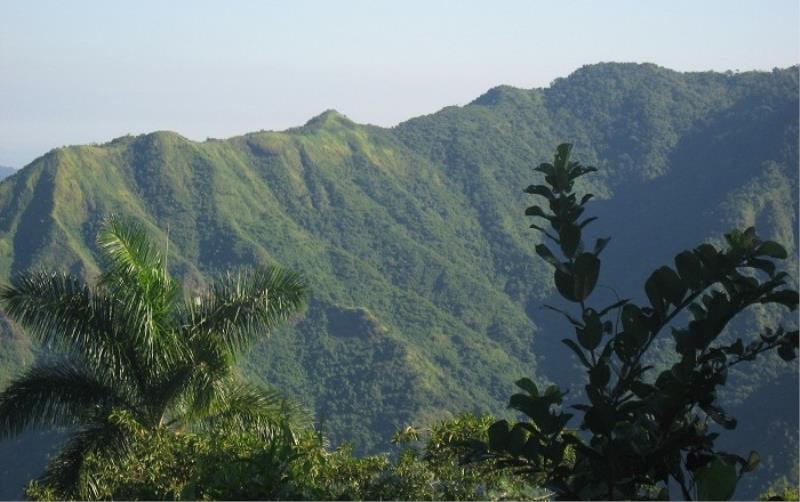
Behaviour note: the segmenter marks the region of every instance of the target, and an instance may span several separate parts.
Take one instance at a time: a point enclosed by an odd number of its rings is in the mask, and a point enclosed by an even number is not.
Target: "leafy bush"
[[[525,192],[546,199],[547,206],[530,206],[525,214],[547,221],[530,225],[559,246],[561,259],[544,243],[536,247],[537,254],[554,268],[554,282],[561,296],[579,307],[577,315],[549,306],[563,315],[575,330],[575,337],[563,340],[586,370],[585,402],[571,405],[582,417],[578,431],[566,428],[573,415],[560,409],[565,394],[555,385],[541,391],[529,378],[516,382],[523,392],[511,396],[509,406],[528,418],[512,425],[503,419],[490,426],[488,441],[472,441],[471,459],[492,461],[526,475],[531,482],[553,489],[559,499],[643,499],[668,497],[669,480],[675,481],[686,499],[723,500],[732,496],[739,478],[756,467],[760,456],[752,451],[747,458],[714,449],[717,433],[712,422],[726,429],[736,428],[736,421],[719,406],[716,390],[725,384],[728,369],[773,349],[786,361],[796,358],[799,331],[768,330],[752,340],[726,341],[720,336],[730,321],[752,305],[777,304],[794,311],[798,304],[798,292],[784,287],[788,274],[777,271],[775,260],[787,259],[787,252],[776,242],[759,240],[753,228],[726,234],[727,249],[719,249],[707,243],[675,256],[675,269],[664,266],[651,273],[644,286],[649,304],[640,306],[625,298],[596,308],[587,304],[597,284],[601,266],[600,256],[610,239],[601,237],[588,249],[583,238],[586,226],[597,218],[581,218],[591,193],[579,198],[572,188],[576,179],[596,169],[570,161],[571,144],[559,145],[553,164],[543,163],[535,170],[544,173],[546,185],[530,185]],[[653,378],[645,358],[654,341],[669,328],[679,361]],[[687,325],[676,327],[685,312],[692,313]]]
[[[112,462],[100,454],[90,455],[85,461],[83,470],[86,484],[90,489],[79,493],[79,497],[94,500],[120,499],[127,500],[208,500],[267,499],[276,497],[285,482],[287,469],[293,454],[293,440],[290,434],[277,434],[265,442],[263,436],[252,432],[233,431],[204,433],[188,433],[166,429],[152,430],[140,429],[131,440],[124,456]],[[61,500],[63,495],[51,485],[35,480],[26,489],[27,498],[37,500]]]
[[[463,415],[453,420],[441,422],[424,432],[409,428],[396,435],[396,440],[404,446],[394,460],[385,455],[357,457],[350,446],[330,449],[321,435],[309,430],[293,435],[289,433],[277,434],[268,440],[252,432],[215,432],[189,433],[165,429],[156,430],[140,429],[134,434],[134,440],[125,457],[113,463],[99,455],[90,456],[85,463],[86,482],[93,490],[80,495],[93,499],[168,500],[245,500],[249,499],[310,500],[524,500],[543,492],[532,488],[523,480],[495,470],[489,465],[461,465],[459,458],[460,450],[453,445],[468,438],[485,438],[492,418]],[[27,498],[41,500],[57,500],[63,497],[51,487],[34,480],[28,487]]]

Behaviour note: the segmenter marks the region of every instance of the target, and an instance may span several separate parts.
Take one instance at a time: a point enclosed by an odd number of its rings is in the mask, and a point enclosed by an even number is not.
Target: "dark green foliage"
[[[277,434],[266,444],[262,436],[251,432],[233,431],[203,434],[182,432],[169,429],[148,430],[136,427],[130,431],[131,437],[124,453],[111,462],[102,455],[89,454],[85,460],[83,468],[86,488],[74,495],[77,499],[96,500],[120,499],[125,500],[223,500],[268,499],[276,497],[286,478],[288,466],[295,457],[292,437],[288,434]],[[27,486],[26,497],[33,500],[62,500],[66,496],[59,488],[35,479]]]
[[[298,323],[295,333],[302,333],[300,337],[288,337],[286,333],[273,337],[268,344],[259,346],[251,359],[260,363],[247,365],[247,372],[255,378],[263,372],[263,365],[292,368],[283,358],[288,352],[295,363],[315,370],[315,378],[290,375],[295,378],[303,378],[298,392],[318,396],[315,407],[320,428],[326,435],[349,436],[364,438],[361,442],[353,444],[359,453],[366,451],[385,451],[392,433],[399,428],[415,421],[414,409],[397,409],[391,406],[379,406],[375,404],[401,401],[414,389],[423,388],[427,384],[409,368],[410,359],[417,357],[397,336],[367,309],[324,304],[313,300],[307,312]]]
[[[140,228],[112,217],[97,239],[106,265],[96,288],[74,277],[58,273],[32,272],[15,275],[10,284],[0,289],[0,300],[7,314],[50,350],[0,392],[0,438],[4,439],[32,428],[66,427],[70,435],[40,477],[41,487],[58,498],[95,498],[104,496],[93,479],[97,467],[110,468],[129,454],[144,454],[147,450],[130,453],[139,436],[157,437],[173,429],[247,431],[265,438],[290,434],[286,429],[297,424],[290,404],[278,393],[243,381],[235,371],[235,361],[250,344],[303,307],[307,290],[302,278],[293,272],[270,268],[225,276],[207,290],[187,299],[166,269],[165,262]]]
[[[437,423],[431,430],[423,432],[409,428],[396,434],[396,440],[404,446],[393,460],[384,455],[356,457],[349,445],[330,450],[320,434],[308,430],[295,435],[278,434],[265,441],[263,436],[245,431],[211,431],[207,433],[189,433],[167,429],[149,430],[138,428],[133,431],[134,437],[125,456],[114,463],[98,456],[90,456],[86,462],[87,480],[93,491],[81,493],[82,498],[137,500],[477,500],[525,500],[542,493],[509,474],[491,470],[489,466],[462,466],[453,445],[468,438],[485,438],[491,418],[464,415],[455,419]],[[41,500],[58,500],[62,495],[51,487],[35,481],[28,486],[27,498]]]
[[[713,424],[733,430],[738,422],[724,411],[718,399],[718,390],[725,385],[730,368],[768,352],[776,352],[785,362],[796,359],[798,346],[798,330],[768,329],[751,339],[730,341],[721,336],[725,327],[750,306],[773,304],[794,312],[798,305],[798,292],[786,286],[789,274],[777,271],[775,260],[785,260],[788,254],[779,243],[759,240],[753,228],[728,233],[724,250],[705,243],[674,258],[677,271],[665,266],[655,270],[644,284],[648,303],[640,306],[626,299],[594,309],[586,304],[599,275],[601,245],[586,253],[577,228],[584,228],[591,217],[579,222],[587,196],[579,200],[572,187],[574,179],[595,169],[569,161],[571,145],[559,145],[553,164],[543,164],[536,170],[545,172],[547,185],[527,187],[526,192],[547,199],[550,211],[528,208],[525,214],[548,220],[551,230],[535,226],[562,247],[563,260],[542,244],[537,251],[553,266],[556,283],[564,299],[579,304],[578,316],[559,310],[575,329],[575,337],[562,340],[576,355],[586,371],[585,401],[571,406],[582,418],[578,432],[566,428],[573,415],[560,409],[565,394],[553,385],[542,393],[529,378],[516,382],[523,392],[512,396],[508,406],[527,416],[526,420],[512,425],[503,419],[490,427],[488,441],[474,443],[470,459],[490,459],[527,476],[534,483],[549,487],[560,499],[641,499],[665,497],[670,480],[678,484],[685,499],[726,500],[732,497],[739,478],[759,465],[760,454],[751,451],[747,458],[717,450],[714,443],[719,434]],[[653,377],[654,368],[647,363],[648,351],[657,338],[666,336],[671,330],[678,361]],[[692,315],[684,327],[681,315],[687,311]]]

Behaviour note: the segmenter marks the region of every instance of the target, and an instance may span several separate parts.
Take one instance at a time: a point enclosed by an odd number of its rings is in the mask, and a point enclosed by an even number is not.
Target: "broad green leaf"
[[[573,290],[577,300],[584,300],[591,294],[596,285],[599,274],[600,266],[601,262],[593,253],[582,253],[575,259],[574,270],[574,275],[575,285]]]
[[[708,244],[702,244],[695,249],[694,253],[701,261],[703,265],[703,277],[706,281],[715,279],[720,270],[722,259],[720,252],[712,245]]]
[[[681,303],[686,293],[686,287],[679,276],[673,270],[666,266],[662,266],[655,271],[651,277],[654,277],[664,298],[677,307]]]
[[[541,172],[548,176],[553,174],[554,167],[552,164],[546,163],[542,163],[537,167],[533,169],[536,171]]]
[[[735,490],[737,482],[737,474],[735,464],[730,463],[717,455],[714,460],[699,468],[694,474],[694,478],[696,485],[698,500],[729,500],[732,496]]]
[[[746,462],[742,468],[742,472],[750,472],[754,470],[760,464],[761,458],[757,451],[751,451]]]
[[[656,391],[655,387],[649,384],[640,381],[634,380],[631,384],[630,388],[635,395],[641,399],[643,399],[649,396]]]
[[[755,268],[762,270],[770,276],[774,276],[775,272],[775,265],[772,261],[761,259],[753,258],[748,261],[748,265]]]
[[[515,455],[521,453],[527,441],[528,433],[522,425],[518,423],[513,426],[509,435],[506,448],[510,453]]]
[[[561,168],[565,170],[568,166],[569,159],[572,148],[572,144],[568,143],[563,143],[558,145],[556,154],[555,159],[555,168]]]
[[[756,252],[756,255],[767,256],[778,259],[786,259],[788,255],[784,247],[776,242],[772,241],[764,241],[759,247]]]
[[[782,344],[778,346],[777,352],[779,356],[785,361],[793,361],[796,357],[796,347],[789,344]]]
[[[664,291],[656,276],[655,271],[647,280],[645,284],[645,291],[649,301],[653,309],[660,314],[665,313]]]
[[[564,272],[557,269],[554,275],[554,281],[558,291],[564,298],[570,301],[576,302],[580,301],[575,294],[575,279],[574,274]]]
[[[541,307],[543,308],[557,312],[563,315],[573,326],[578,327],[583,327],[583,323],[574,318],[570,314],[563,310],[562,310],[546,304]]]
[[[754,227],[749,227],[743,232],[735,229],[724,235],[725,238],[732,249],[745,252],[750,252],[757,243],[757,239]]]
[[[586,367],[590,369],[591,365],[584,352],[580,348],[573,340],[569,339],[562,339],[562,343],[568,346],[578,357],[582,363]]]
[[[517,393],[510,396],[508,407],[519,411],[534,419],[540,413],[540,411],[543,407],[539,397],[533,397],[527,394]]]
[[[594,253],[597,257],[601,253],[610,241],[612,239],[609,237],[605,238],[598,238],[595,245],[594,249]]]
[[[599,315],[602,316],[612,310],[620,307],[624,305],[630,301],[629,299],[622,299],[606,307],[599,312]]]
[[[527,216],[536,216],[548,219],[552,217],[545,213],[543,209],[539,206],[531,206],[526,209],[525,214]]]
[[[520,388],[526,391],[532,396],[538,397],[539,393],[536,385],[533,381],[526,377],[516,380],[515,384]]]
[[[792,311],[796,310],[798,306],[798,292],[791,290],[780,290],[762,297],[763,298],[759,301],[764,304],[769,303],[776,303],[784,305]]]
[[[544,185],[530,185],[523,191],[529,194],[535,195],[539,195],[550,199],[555,198],[552,192],[549,188]]]
[[[647,328],[644,317],[640,309],[632,304],[627,304],[623,306],[621,314],[621,319],[624,331],[631,336],[633,341],[639,346],[645,343],[648,337],[649,331]]]
[[[500,420],[491,425],[488,430],[489,444],[489,448],[493,450],[500,451],[506,448],[509,432],[509,423],[505,420]]]
[[[550,249],[544,244],[538,244],[535,248],[536,253],[543,259],[548,263],[552,265],[558,270],[567,271],[563,264],[559,261]]]
[[[593,386],[601,388],[606,386],[610,379],[610,369],[608,365],[604,363],[598,363],[598,365],[589,371],[590,382]]]
[[[595,406],[584,415],[584,420],[585,424],[592,432],[602,434],[608,433],[614,426],[616,414],[614,408],[606,404],[601,403],[601,404]]]
[[[711,404],[701,407],[715,422],[721,425],[726,429],[731,430],[736,428],[737,424],[737,420],[726,413],[721,407]]]
[[[633,334],[626,331],[624,331],[615,337],[614,350],[621,359],[626,360],[631,358],[636,355],[637,351],[641,345],[642,341]]]
[[[569,258],[573,257],[580,243],[581,237],[581,230],[575,224],[566,224],[559,231],[560,246],[565,256]]]
[[[701,288],[703,281],[703,275],[702,264],[700,260],[695,254],[690,251],[684,251],[675,256],[675,262],[676,268],[681,278],[687,286],[694,290]]]
[[[593,350],[599,345],[602,337],[603,327],[599,314],[593,310],[589,310],[589,313],[584,315],[584,327],[576,329],[576,332],[579,343],[588,350]]]

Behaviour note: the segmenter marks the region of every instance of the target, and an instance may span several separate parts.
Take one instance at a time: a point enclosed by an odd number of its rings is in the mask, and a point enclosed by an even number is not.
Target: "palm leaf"
[[[241,382],[233,373],[237,356],[256,340],[304,307],[308,290],[301,275],[276,267],[240,272],[222,277],[195,301],[182,306],[179,284],[170,277],[164,260],[147,239],[141,227],[111,217],[97,239],[107,266],[95,290],[70,276],[39,273],[16,276],[10,286],[0,290],[0,300],[10,315],[45,344],[65,353],[70,362],[42,360],[0,394],[0,439],[38,425],[80,427],[47,469],[40,481],[65,497],[96,498],[102,494],[94,488],[91,473],[85,473],[87,455],[106,463],[119,460],[127,445],[144,431],[158,431],[164,424],[219,432],[254,430],[266,438],[292,438],[291,429],[308,424],[308,414],[275,391]]]
[[[203,294],[194,299],[186,307],[189,317],[187,321],[188,329],[198,337],[210,333],[233,357],[249,347],[252,342],[260,336],[266,335],[280,323],[299,312],[305,306],[308,290],[302,275],[279,267],[268,267],[255,270],[247,270],[227,274],[218,280]]]
[[[148,405],[153,411],[150,418],[152,424],[163,424],[165,419],[170,418],[165,415],[171,409],[171,415],[180,415],[186,407],[187,396],[193,394],[193,387],[197,386],[197,367],[192,361],[187,361],[172,368],[163,374],[161,380],[154,385],[150,390],[147,401]]]
[[[275,390],[244,382],[234,378],[229,378],[217,383],[213,402],[202,417],[192,417],[198,428],[212,431],[229,430],[237,430],[241,431],[254,430],[266,437],[273,437],[285,430],[291,431],[308,426],[310,422],[308,413],[295,403],[289,400]]]
[[[105,295],[94,292],[86,285],[74,277],[64,274],[49,274],[41,271],[14,275],[11,284],[0,289],[0,298],[8,315],[46,346],[70,353],[97,371],[103,371],[118,378],[131,369],[116,313],[115,302]]]
[[[32,367],[21,377],[12,382],[0,395],[0,439],[18,434],[27,428],[36,427],[69,426],[83,423],[115,405],[129,406],[128,400],[121,396],[118,388],[113,388],[69,362],[60,361],[56,363],[39,363]]]
[[[141,370],[148,374],[148,381],[152,381],[154,374],[164,367],[181,360],[185,356],[176,330],[180,295],[179,285],[170,275],[161,256],[151,244],[142,228],[135,224],[111,216],[97,238],[105,261],[105,270],[100,279],[100,284],[116,301],[116,308],[125,324],[125,331],[131,338],[141,362]]]
[[[165,269],[162,257],[152,245],[142,227],[131,221],[127,221],[112,215],[105,223],[97,238],[97,242],[105,260],[103,277],[106,281],[125,280],[139,277],[143,274],[150,274],[157,270]]]
[[[52,487],[59,496],[68,499],[98,499],[101,495],[94,484],[86,481],[83,471],[84,463],[89,455],[98,455],[108,462],[115,462],[124,455],[129,439],[124,430],[106,418],[84,427],[74,434],[70,438],[62,447],[58,454],[50,461],[38,481],[47,486]]]

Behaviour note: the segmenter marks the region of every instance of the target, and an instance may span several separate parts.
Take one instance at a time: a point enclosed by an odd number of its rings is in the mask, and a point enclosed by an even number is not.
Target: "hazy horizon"
[[[606,62],[652,63],[678,71],[766,71],[798,64],[798,7],[795,1],[771,1],[767,10],[761,2],[686,1],[643,4],[626,0],[607,4],[579,0],[562,5],[551,2],[505,2],[488,9],[480,2],[401,3],[351,1],[336,5],[307,1],[288,4],[237,2],[148,2],[128,4],[33,2],[0,4],[0,72],[7,77],[0,81],[0,164],[20,168],[52,148],[69,144],[102,143],[123,135],[171,130],[193,140],[230,137],[257,130],[280,130],[301,125],[326,109],[335,109],[357,122],[388,126],[453,105],[464,105],[498,84],[527,88],[543,87],[585,65]]]

